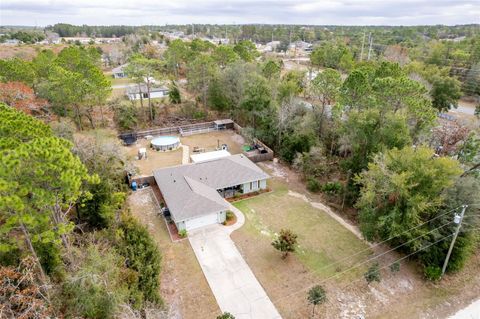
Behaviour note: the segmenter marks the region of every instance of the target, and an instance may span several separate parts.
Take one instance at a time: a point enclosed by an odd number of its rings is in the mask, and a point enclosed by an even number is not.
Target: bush
[[[233,212],[228,210],[226,213],[226,220],[229,221],[233,219],[235,215],[234,214]]]
[[[320,183],[314,178],[309,178],[307,181],[307,187],[308,191],[315,193],[319,192],[321,189]]]
[[[390,271],[393,273],[399,272],[400,270],[400,262],[397,261],[390,265]]]
[[[127,104],[122,104],[117,108],[115,110],[115,120],[118,126],[121,130],[134,130],[137,125],[138,121],[138,117],[136,109],[133,105]]]
[[[378,263],[374,263],[374,264],[370,266],[366,273],[365,272],[364,277],[367,282],[367,284],[369,284],[375,281],[378,282],[382,281],[381,280],[381,277],[380,272],[379,265]]]
[[[171,103],[176,104],[180,104],[181,102],[181,97],[180,92],[175,82],[173,80],[172,82],[169,91],[169,98]]]
[[[343,188],[342,184],[340,182],[336,181],[337,182],[329,182],[323,185],[322,187],[322,191],[330,195],[338,194],[341,193],[341,192]]]
[[[282,252],[282,259],[286,258],[290,252],[294,252],[296,247],[297,241],[297,237],[299,237],[290,230],[286,229],[281,229],[280,234],[274,239],[272,243],[271,243],[273,247]]]
[[[426,279],[433,281],[437,281],[441,278],[442,274],[442,270],[439,266],[433,265],[431,265],[424,268],[424,274]]]
[[[186,229],[183,229],[178,232],[178,233],[181,238],[183,238],[187,237],[187,233],[188,234]]]
[[[84,251],[81,250],[77,251],[77,259],[81,261],[76,270],[72,271],[68,276],[62,287],[62,300],[64,304],[62,308],[64,308],[66,317],[103,318],[113,318],[115,314],[119,309],[119,305],[128,302],[128,289],[122,273],[122,259],[112,250],[104,249],[100,250],[97,246],[91,245]]]

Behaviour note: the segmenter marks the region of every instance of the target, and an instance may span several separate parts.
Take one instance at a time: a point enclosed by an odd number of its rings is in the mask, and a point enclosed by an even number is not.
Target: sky
[[[459,24],[480,23],[480,0],[310,0],[0,0],[0,25],[19,25],[42,26],[58,23],[101,25],[152,25],[202,23],[219,24],[246,24],[250,23],[283,24],[346,25],[410,25],[443,24],[450,25]]]

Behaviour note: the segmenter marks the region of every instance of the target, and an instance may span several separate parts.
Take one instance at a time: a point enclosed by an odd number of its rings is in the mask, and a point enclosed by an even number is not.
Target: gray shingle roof
[[[136,84],[135,85],[131,85],[126,88],[128,94],[148,93],[148,89],[147,85],[142,83],[140,86]],[[163,86],[157,87],[158,86],[153,87],[153,85],[150,89],[150,91],[151,93],[156,92],[167,92],[170,90],[169,89]]]
[[[270,177],[266,173],[242,154],[238,154],[210,161],[184,165],[155,170],[153,173],[156,181],[169,208],[174,220],[177,222],[221,211],[228,208],[228,204],[219,194],[217,190],[250,182],[265,179]]]

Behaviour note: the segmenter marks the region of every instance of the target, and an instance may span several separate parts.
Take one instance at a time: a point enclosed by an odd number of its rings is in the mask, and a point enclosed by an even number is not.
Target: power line
[[[454,235],[452,234],[445,236],[438,240],[425,246],[414,252],[400,258],[391,263],[381,267],[378,269],[379,271],[386,268],[391,266],[396,263],[401,261],[430,247],[445,239],[450,237]],[[357,279],[356,279],[343,286],[342,289],[344,289],[359,281],[364,280],[366,279],[362,277]],[[298,310],[300,306],[290,310],[290,312]],[[281,299],[276,299],[278,300],[282,299],[280,298]]]
[[[387,239],[377,243],[352,255],[347,256],[341,259],[326,265],[325,265],[318,269],[313,272],[317,273],[321,270],[323,270],[349,259],[371,250],[395,238],[403,235],[421,227],[422,226],[437,219],[446,215],[456,210],[463,206],[461,205],[441,214],[434,217],[412,228],[406,230],[401,233],[391,237]],[[271,292],[275,292],[279,290],[278,285],[277,288],[271,290]],[[423,234],[425,235],[429,233]],[[399,247],[393,248],[395,249]]]
[[[415,240],[431,233],[434,231],[444,227],[454,222],[452,221],[449,222],[426,233],[416,237],[408,241],[382,253],[373,257],[371,257],[364,261],[360,262],[357,263],[343,271],[326,278],[326,279],[320,281],[320,284],[322,284],[341,275],[342,275],[349,271],[374,260],[407,244],[410,243]],[[304,291],[309,289],[316,285],[317,284],[314,284],[302,289],[298,290],[295,292],[289,294],[278,299],[275,301],[281,300],[287,297],[290,297]]]

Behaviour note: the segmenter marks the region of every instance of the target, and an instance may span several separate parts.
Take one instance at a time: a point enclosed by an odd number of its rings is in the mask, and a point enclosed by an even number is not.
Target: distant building
[[[124,69],[128,64],[128,63],[121,65],[113,69],[112,70],[112,75],[115,79],[122,78],[128,77],[127,76],[124,70]]]
[[[20,43],[21,43],[21,41],[17,39],[8,39],[3,43],[10,45],[16,45]]]
[[[141,84],[140,86],[138,85],[134,85],[127,87],[126,93],[130,101],[131,100],[148,99],[149,97],[149,93],[146,84]],[[151,87],[150,90],[150,97],[151,99],[168,97],[169,89],[165,87]]]

